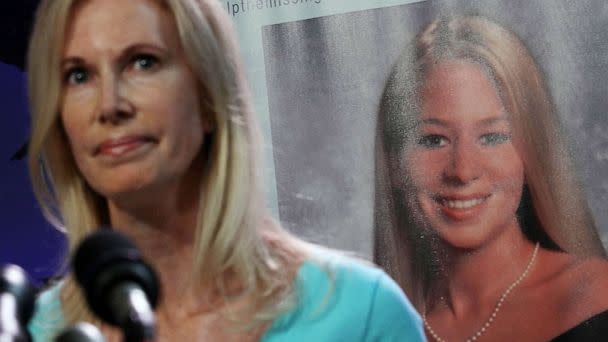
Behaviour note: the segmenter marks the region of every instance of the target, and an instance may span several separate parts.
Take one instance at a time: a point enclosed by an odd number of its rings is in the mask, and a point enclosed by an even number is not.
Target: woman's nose
[[[478,179],[482,172],[482,166],[478,157],[480,152],[476,149],[474,145],[463,142],[459,142],[455,144],[450,152],[449,160],[445,168],[444,173],[445,179],[456,185],[464,185],[472,182]]]
[[[108,73],[101,78],[98,97],[97,120],[102,124],[106,124],[117,125],[127,121],[134,116],[135,111],[129,100],[127,92],[123,83],[117,75],[110,73]]]

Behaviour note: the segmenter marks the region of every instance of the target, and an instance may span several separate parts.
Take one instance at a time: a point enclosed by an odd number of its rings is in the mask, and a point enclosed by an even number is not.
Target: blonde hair
[[[201,112],[213,116],[214,130],[209,142],[206,168],[203,172],[198,220],[194,241],[195,258],[193,278],[202,283],[213,285],[222,292],[226,289],[225,276],[228,272],[237,278],[244,291],[240,294],[254,299],[246,311],[247,317],[257,323],[269,321],[291,304],[291,274],[295,256],[299,256],[305,245],[283,230],[271,220],[263,204],[258,163],[260,142],[257,123],[252,110],[231,20],[215,0],[159,0],[163,7],[172,14],[187,61],[200,84]],[[110,223],[104,199],[90,188],[76,166],[59,118],[61,89],[60,65],[66,32],[73,10],[80,0],[44,0],[39,7],[29,48],[28,73],[32,118],[32,134],[29,149],[29,168],[35,194],[46,217],[67,233],[71,252],[84,237],[99,227]],[[92,318],[74,281],[69,277],[63,288],[62,303],[67,323]]]
[[[413,46],[406,48],[393,68],[386,85],[379,112],[376,145],[376,162],[375,261],[388,271],[413,298],[416,304],[420,305],[437,266],[438,255],[433,255],[432,238],[425,233],[414,209],[404,201],[408,196],[402,186],[409,183],[407,172],[398,169],[400,152],[412,142],[420,104],[419,89],[429,69],[445,60],[462,60],[480,65],[494,83],[512,122],[517,147],[524,164],[526,184],[518,212],[520,223],[528,238],[541,241],[545,246],[584,256],[605,254],[595,229],[595,225],[576,175],[553,104],[539,68],[523,43],[515,34],[487,19],[480,17],[458,17],[435,20],[418,35]]]

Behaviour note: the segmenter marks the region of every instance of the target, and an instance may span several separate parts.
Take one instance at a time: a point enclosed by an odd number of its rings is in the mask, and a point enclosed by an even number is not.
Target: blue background
[[[0,62],[0,102],[2,106],[2,116],[3,122],[0,126],[0,172],[2,183],[0,190],[0,206],[2,213],[2,220],[0,236],[0,263],[12,263],[23,266],[34,281],[39,284],[56,274],[61,265],[66,245],[63,234],[47,223],[41,213],[34,198],[29,181],[26,160],[11,160],[11,158],[27,139],[29,128],[29,115],[27,105],[27,96],[25,75],[18,67]]]

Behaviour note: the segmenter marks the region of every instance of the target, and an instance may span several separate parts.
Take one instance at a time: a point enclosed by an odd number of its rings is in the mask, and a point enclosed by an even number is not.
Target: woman
[[[67,232],[71,252],[85,236],[101,226],[111,226],[131,238],[158,273],[163,289],[156,316],[159,341],[269,341],[311,339],[326,340],[423,340],[422,324],[398,287],[383,273],[300,241],[276,225],[262,205],[257,164],[259,141],[230,21],[216,0],[43,0],[38,11],[29,51],[29,81],[33,121],[29,164],[35,193],[46,216]],[[79,321],[94,321],[71,275],[59,285],[43,293],[38,302],[36,315],[29,327],[36,341],[48,341],[65,327]],[[100,325],[108,340],[118,340],[120,335],[113,327]],[[404,321],[394,326],[397,317]]]
[[[604,340],[608,318],[608,266],[583,194],[578,184],[562,138],[556,114],[539,69],[523,44],[514,34],[494,23],[478,16],[436,20],[420,33],[413,48],[406,50],[392,70],[382,100],[378,126],[376,259],[401,285],[422,314],[429,339],[439,341],[546,341],[561,335],[561,340],[584,340],[580,334],[592,334],[591,340]]]

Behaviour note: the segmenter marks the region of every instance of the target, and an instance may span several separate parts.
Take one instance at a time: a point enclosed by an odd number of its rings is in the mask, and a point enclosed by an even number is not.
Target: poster
[[[236,23],[257,111],[264,129],[268,170],[266,180],[269,203],[286,227],[310,240],[339,248],[355,251],[371,258],[374,198],[374,138],[377,112],[385,81],[399,54],[421,29],[437,17],[474,14],[486,16],[513,30],[526,44],[542,70],[567,136],[580,180],[603,242],[608,244],[608,193],[607,120],[604,115],[608,85],[601,81],[607,72],[608,37],[602,28],[608,21],[608,5],[599,0],[576,4],[565,1],[402,1],[332,1],[325,0],[256,9],[245,12],[232,1],[226,4]]]
[[[607,85],[603,81],[608,71],[608,37],[603,28],[608,22],[608,5],[601,1],[578,3],[563,1],[434,1],[430,0],[384,4],[375,2],[346,10],[339,1],[330,2],[334,10],[316,16],[259,18],[262,43],[253,43],[250,20],[235,18],[246,47],[244,51],[259,113],[266,133],[267,153],[272,155],[269,187],[269,201],[285,227],[308,240],[358,253],[388,269],[402,269],[405,276],[392,272],[421,313],[430,316],[425,330],[431,339],[464,340],[472,336],[481,336],[492,326],[491,340],[514,340],[523,335],[532,340],[546,340],[557,336],[603,310],[600,297],[594,296],[593,284],[576,294],[574,289],[604,281],[602,276],[591,275],[596,271],[584,268],[583,275],[555,267],[572,278],[550,288],[556,295],[538,299],[539,288],[518,285],[539,278],[539,268],[548,267],[557,255],[574,261],[577,256],[601,255],[608,242],[607,175],[608,122],[605,115]],[[377,139],[383,94],[393,67],[404,50],[411,49],[416,36],[435,19],[468,15],[483,16],[517,34],[537,67],[557,122],[555,128],[527,132],[560,136],[565,144],[557,146],[535,137],[558,159],[548,164],[538,163],[547,179],[557,179],[546,191],[557,192],[571,179],[575,185],[558,199],[531,188],[539,185],[529,177],[535,160],[527,159],[519,187],[536,195],[535,205],[556,204],[532,230],[545,226],[549,239],[535,237],[523,254],[501,259],[492,254],[477,256],[475,265],[469,265],[470,274],[483,281],[507,284],[475,319],[458,323],[468,328],[455,329],[446,322],[455,308],[447,299],[454,269],[452,262],[481,252],[467,244],[489,237],[458,234],[450,230],[458,228],[456,224],[448,225],[444,233],[431,219],[436,214],[417,201],[413,193],[400,193],[402,202],[414,201],[413,206],[421,211],[421,220],[431,232],[402,232],[409,228],[382,209],[377,203],[389,199],[389,212],[398,217],[402,208],[395,204],[394,188],[384,189],[379,185],[378,150],[382,139]],[[459,224],[479,214],[485,221],[476,223],[483,228],[501,217],[501,208],[495,206],[491,216],[482,216],[484,203],[492,203],[495,192],[472,186],[461,192],[488,191],[474,198],[441,198],[432,210],[450,212]],[[502,314],[502,319],[531,329],[509,329],[492,324],[504,300],[514,304],[516,315]],[[411,240],[394,246],[398,253],[391,254],[384,251],[402,234]],[[390,221],[397,233],[382,236],[384,221]],[[586,219],[575,219],[570,226],[559,221],[579,213]],[[518,222],[524,232],[528,225],[516,205]],[[488,171],[486,161],[475,155],[479,170]],[[433,165],[419,171],[424,179],[431,177]],[[501,250],[517,249],[517,242],[512,238]],[[514,178],[500,184],[493,173],[495,187],[510,186]],[[568,155],[573,167],[556,176],[565,167]],[[569,252],[548,255],[551,247]],[[414,166],[401,164],[404,176]],[[483,153],[503,155],[487,146]],[[553,230],[562,230],[564,238],[555,237]],[[518,309],[531,305],[524,316]],[[541,311],[541,307],[554,307],[553,312]],[[448,260],[446,256],[459,254],[461,258]],[[526,111],[527,116],[541,116]],[[505,163],[502,170],[514,165]],[[582,203],[579,211],[574,203]]]

